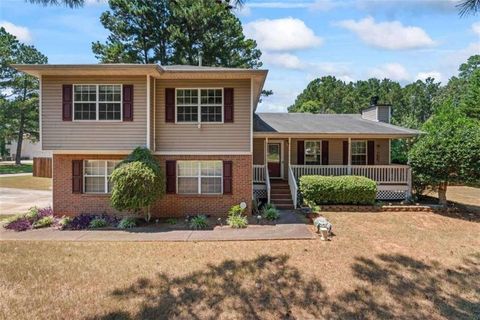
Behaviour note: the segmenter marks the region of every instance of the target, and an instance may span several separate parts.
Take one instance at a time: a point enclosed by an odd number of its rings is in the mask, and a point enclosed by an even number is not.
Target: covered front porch
[[[364,135],[340,136],[334,137],[322,135],[278,135],[273,136],[255,137],[253,141],[253,171],[254,195],[258,198],[263,198],[280,207],[298,207],[298,186],[300,177],[304,175],[323,175],[328,176],[351,175],[365,176],[377,182],[378,187],[377,200],[402,200],[408,198],[411,194],[411,171],[410,166],[391,164],[391,145],[392,137],[375,135]]]

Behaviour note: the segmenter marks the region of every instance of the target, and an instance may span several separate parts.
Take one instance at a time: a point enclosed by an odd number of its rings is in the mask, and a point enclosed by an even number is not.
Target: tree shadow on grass
[[[306,279],[302,274],[301,270],[288,264],[288,256],[283,255],[277,256],[263,255],[251,260],[239,261],[227,260],[217,265],[209,265],[206,269],[186,276],[170,277],[165,274],[159,274],[151,279],[141,278],[129,287],[115,290],[112,294],[114,298],[124,302],[139,304],[141,310],[134,314],[119,310],[103,315],[98,315],[93,319],[159,319],[163,318],[184,319],[341,319],[425,319],[432,318],[432,314],[454,319],[474,319],[480,317],[480,255],[474,255],[464,260],[462,264],[452,269],[446,268],[437,262],[426,263],[407,256],[395,254],[381,254],[372,259],[361,257],[355,258],[352,268],[354,285],[345,290],[328,296],[320,282],[315,279]],[[343,286],[348,287],[348,282]]]

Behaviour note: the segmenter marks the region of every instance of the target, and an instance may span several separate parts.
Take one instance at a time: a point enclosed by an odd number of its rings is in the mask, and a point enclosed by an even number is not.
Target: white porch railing
[[[288,171],[288,182],[290,189],[291,194],[293,201],[293,206],[296,210],[297,206],[297,202],[298,188],[296,179],[292,170],[291,166],[289,166]]]
[[[291,165],[292,170],[295,177],[297,179],[304,175],[320,175],[327,176],[352,175],[365,176],[375,181],[379,184],[408,184],[410,181],[410,167],[405,165],[376,165],[356,166],[334,165],[330,166],[314,165]]]
[[[265,166],[263,165],[253,165],[253,182],[256,183],[264,183],[265,181]]]

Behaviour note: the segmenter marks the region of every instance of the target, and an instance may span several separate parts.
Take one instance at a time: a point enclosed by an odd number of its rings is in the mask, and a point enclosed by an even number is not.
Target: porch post
[[[391,165],[391,139],[392,141],[391,137],[389,140],[389,144],[388,148],[389,146],[388,155],[388,164]]]
[[[348,141],[348,175],[351,175],[352,170],[351,169],[351,139],[349,136]]]
[[[288,168],[290,171],[291,158],[290,160],[291,156],[291,139],[289,136],[288,141]]]
[[[264,155],[264,164],[266,168],[267,166],[267,161],[268,145],[268,137],[266,137],[265,140]]]

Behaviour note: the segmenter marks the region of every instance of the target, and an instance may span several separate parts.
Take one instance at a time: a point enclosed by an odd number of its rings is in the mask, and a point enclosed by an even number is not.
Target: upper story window
[[[321,141],[305,141],[305,164],[308,165],[320,165],[321,163]]]
[[[223,89],[176,89],[176,121],[180,123],[196,123],[200,122],[207,123],[219,123],[223,122]]]
[[[366,165],[367,163],[367,141],[361,140],[363,141],[352,141],[351,144],[351,161],[352,165]]]
[[[122,85],[74,85],[73,106],[73,112],[74,116],[73,120],[116,120],[118,121],[122,119],[122,93]]]

